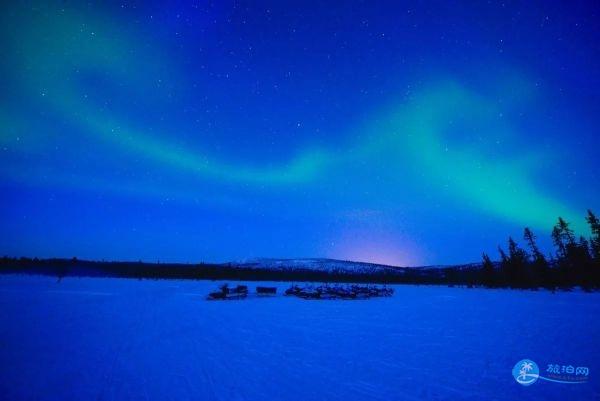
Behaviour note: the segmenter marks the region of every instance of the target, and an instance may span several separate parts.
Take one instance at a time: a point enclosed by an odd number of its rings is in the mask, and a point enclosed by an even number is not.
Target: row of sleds
[[[301,287],[297,285],[293,285],[285,291],[285,295],[299,297],[303,299],[325,300],[336,299],[350,300],[361,299],[367,299],[375,297],[388,297],[392,296],[394,292],[393,288],[385,286],[365,285],[331,285],[311,286]]]
[[[208,298],[210,300],[226,300],[243,299],[248,296],[248,286],[244,285],[238,285],[234,287],[229,287],[228,284],[223,284],[219,289],[219,291],[209,293]],[[268,287],[256,286],[256,295],[261,296],[272,296],[276,295],[277,287]]]
[[[311,285],[305,286],[293,285],[283,293],[287,296],[295,296],[304,299],[324,300],[339,299],[345,300],[366,299],[377,297],[387,297],[392,296],[394,292],[393,288],[385,286],[367,285],[325,285],[315,286]],[[211,292],[208,296],[208,300],[230,300],[243,299],[247,297],[249,293],[247,285],[238,285],[234,287],[229,287],[228,284],[224,284],[215,292]],[[277,287],[272,287],[256,286],[256,296],[275,296],[277,291]]]

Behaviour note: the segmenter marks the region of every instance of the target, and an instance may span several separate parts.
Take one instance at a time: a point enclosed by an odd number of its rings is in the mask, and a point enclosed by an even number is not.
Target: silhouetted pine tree
[[[559,217],[557,223],[554,227],[552,233],[552,237],[554,244],[557,248],[556,252],[557,266],[557,284],[564,288],[569,288],[574,285],[575,277],[574,257],[577,252],[577,245],[573,231],[569,228],[569,223],[565,221],[562,217]]]
[[[557,223],[554,227],[552,233],[552,238],[554,243],[557,248],[557,255],[558,259],[563,259],[567,258],[569,252],[575,245],[575,237],[573,231],[569,227],[569,223],[565,221],[562,217],[559,217]]]
[[[566,255],[566,247],[563,241],[560,230],[557,226],[554,226],[551,235],[553,243],[556,248],[556,254],[557,258],[561,259],[565,257]]]
[[[524,238],[531,252],[531,262],[532,285],[537,286],[542,286],[548,288],[553,288],[553,281],[550,276],[549,265],[544,255],[539,250],[535,241],[536,237],[530,229],[527,226],[524,230]]]
[[[524,230],[524,238],[527,243],[527,244],[530,249],[533,260],[541,259],[545,259],[543,255],[539,250],[535,241],[536,237],[531,230],[527,227]]]
[[[591,210],[587,210],[588,214],[586,217],[586,220],[590,226],[591,231],[592,235],[589,242],[589,247],[592,259],[591,268],[590,274],[591,274],[590,280],[595,287],[600,287],[600,221],[594,214]]]
[[[580,236],[579,239],[578,247],[581,253],[586,259],[592,259],[590,247],[590,243],[584,236]]]
[[[493,262],[491,260],[487,254],[483,252],[482,256],[483,260],[482,267],[482,281],[483,285],[489,288],[497,287],[496,278],[496,274]]]
[[[596,259],[600,259],[600,221],[594,214],[591,210],[588,210],[588,214],[586,220],[590,226],[592,235],[590,242],[590,246],[593,258]]]
[[[510,269],[510,264],[509,259],[507,255],[503,249],[499,245],[498,250],[501,259],[500,262],[500,277],[497,282],[502,286],[509,286],[510,284],[509,280],[508,273]]]
[[[508,242],[509,254],[509,261],[508,280],[511,287],[524,288],[530,286],[528,268],[528,254],[521,248],[518,245],[510,236]]]
[[[584,236],[580,236],[579,241],[573,255],[573,264],[575,269],[576,279],[576,283],[581,285],[585,290],[589,290],[594,286],[592,278],[593,269],[592,262],[592,258],[590,252],[589,243]]]

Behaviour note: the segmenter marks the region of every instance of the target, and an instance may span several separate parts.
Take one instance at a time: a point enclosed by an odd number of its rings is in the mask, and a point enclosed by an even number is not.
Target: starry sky
[[[563,216],[582,234],[588,234],[584,218],[587,207],[600,211],[600,4],[596,2],[519,2],[223,1],[57,2],[3,2],[0,15],[0,128],[0,253],[12,256],[69,257],[96,259],[189,262],[242,260],[259,257],[324,257],[402,265],[452,264],[479,260],[482,251],[492,252],[510,235],[520,238],[524,225],[533,228],[545,250],[550,251],[549,233],[558,215]]]

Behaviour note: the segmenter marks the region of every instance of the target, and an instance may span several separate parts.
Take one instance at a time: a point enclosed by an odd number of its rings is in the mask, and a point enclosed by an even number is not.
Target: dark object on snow
[[[248,291],[248,287],[245,285],[238,285],[232,290],[231,291],[239,293],[247,293]]]
[[[292,285],[291,287],[287,289],[284,293],[284,295],[288,296],[293,295],[297,296],[302,290],[299,286],[295,285]]]
[[[320,286],[316,287],[310,286],[304,288],[294,285],[285,291],[285,295],[293,295],[305,299],[318,299],[322,300],[329,299],[356,300],[354,299],[367,299],[373,297],[380,297],[393,296],[393,288],[373,286],[347,285]]]
[[[275,295],[277,290],[277,288],[275,287],[265,287],[257,286],[256,289],[257,294],[260,295]]]
[[[226,299],[225,298],[225,293],[221,291],[217,292],[213,292],[209,293],[208,298],[210,300]]]
[[[248,288],[244,285],[239,285],[234,288],[229,288],[227,283],[220,287],[220,291],[216,292],[209,293],[208,300],[218,300],[241,299],[246,298],[248,293]]]

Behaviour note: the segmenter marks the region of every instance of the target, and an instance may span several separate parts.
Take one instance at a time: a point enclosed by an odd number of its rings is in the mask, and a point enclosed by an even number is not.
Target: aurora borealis
[[[547,247],[551,226],[560,214],[585,234],[585,209],[600,209],[599,145],[600,99],[600,8],[595,2],[571,4],[540,2],[477,4],[370,2],[307,3],[297,2],[178,2],[3,4],[0,20],[3,55],[0,124],[1,252],[14,256],[73,256],[96,259],[221,261],[260,257],[327,257],[407,265],[478,261],[482,251],[492,252],[510,234],[520,239],[522,227],[530,225]]]

